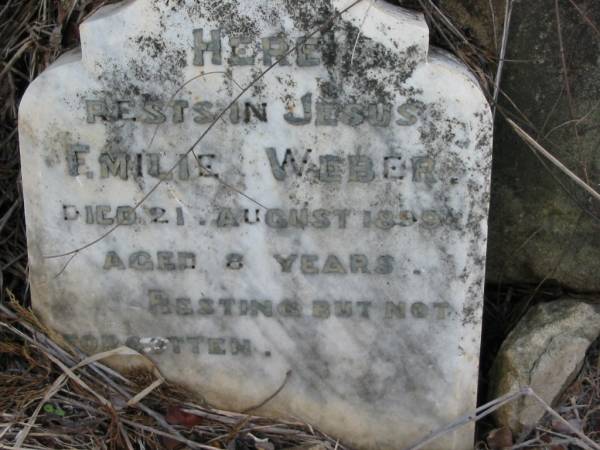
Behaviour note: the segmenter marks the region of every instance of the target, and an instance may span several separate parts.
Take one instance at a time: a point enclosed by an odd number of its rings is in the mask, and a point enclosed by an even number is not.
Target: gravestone
[[[19,121],[33,304],[43,321],[89,354],[125,345],[146,353],[169,379],[195,389],[216,407],[242,411],[260,404],[283,386],[257,413],[302,419],[358,448],[401,448],[475,408],[483,292],[491,149],[491,113],[476,81],[460,63],[428,45],[428,29],[422,17],[381,2],[263,0],[253,2],[136,0],[102,8],[81,26],[82,50],[66,54],[31,84],[21,104]],[[465,449],[472,446],[472,428],[466,427],[428,448]]]

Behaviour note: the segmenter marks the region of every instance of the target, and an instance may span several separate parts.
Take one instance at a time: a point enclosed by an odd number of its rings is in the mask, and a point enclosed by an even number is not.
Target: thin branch
[[[491,14],[492,23],[492,27],[494,42],[494,47],[497,53],[498,49],[498,40],[497,31],[496,16],[494,6],[492,2],[492,0],[488,0],[488,2]]]
[[[585,13],[575,2],[574,0],[569,0],[570,2],[582,17],[584,20],[592,29],[597,35],[600,39],[600,30],[598,27]]]
[[[272,394],[260,403],[256,405],[246,409],[241,412],[246,414],[259,409],[268,403],[274,398],[283,390],[287,383],[293,371],[288,370],[282,383],[278,389]]]
[[[494,83],[493,102],[492,106],[493,110],[493,118],[495,121],[498,100],[504,67],[511,21],[513,8],[513,0],[506,0],[506,5],[504,21],[502,41],[499,57],[498,67]]]
[[[560,170],[570,178],[578,185],[591,195],[597,200],[600,201],[600,194],[574,173],[544,148],[526,132],[513,121],[506,117],[507,121],[515,131],[527,144],[546,158]]]

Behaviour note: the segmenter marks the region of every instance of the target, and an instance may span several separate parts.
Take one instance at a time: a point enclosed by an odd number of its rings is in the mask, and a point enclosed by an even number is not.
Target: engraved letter
[[[187,269],[196,269],[196,254],[189,252],[179,252],[177,256],[178,262],[177,264],[178,270],[183,271]]]
[[[181,315],[189,315],[193,314],[193,310],[191,304],[191,299],[189,298],[177,298],[175,308],[176,314]]]
[[[320,165],[320,171],[319,178],[321,182],[330,183],[340,183],[342,180],[342,169],[341,165],[343,161],[341,157],[333,155],[325,155],[319,157]]]
[[[335,301],[334,304],[335,313],[336,317],[340,317],[345,318],[352,317],[353,313],[352,302],[350,301]]]
[[[85,160],[82,155],[89,152],[89,146],[85,145],[75,144],[70,146],[69,150],[67,152],[67,160],[69,175],[76,177],[80,175],[80,167],[85,165]]]
[[[109,251],[106,256],[105,261],[103,268],[105,270],[111,270],[112,268],[116,268],[120,270],[125,270],[126,268],[124,264],[118,254],[114,251]]]
[[[215,313],[214,302],[212,299],[208,298],[203,298],[199,300],[199,305],[198,314],[203,315],[212,315]]]
[[[395,319],[393,318],[404,319],[406,316],[406,306],[404,302],[400,302],[397,304],[388,300],[385,305],[385,319]]]
[[[434,303],[433,307],[436,312],[436,319],[439,320],[443,320],[449,317],[449,310],[451,309],[450,304],[446,302],[441,302],[439,303]]]
[[[107,105],[104,100],[86,100],[87,123],[94,124],[96,120],[96,117],[100,117],[101,119],[105,121],[109,119],[109,114]]]
[[[175,256],[173,252],[169,251],[158,251],[157,254],[157,269],[163,271],[174,271],[177,269],[177,265],[173,261]]]
[[[278,305],[277,310],[280,315],[284,317],[300,317],[302,314],[302,305],[296,301],[288,300],[284,300]]]
[[[246,339],[240,340],[236,338],[231,338],[230,342],[231,354],[236,355],[241,354],[245,356],[251,356],[251,345],[250,341]]]
[[[128,107],[135,106],[135,102],[130,100],[116,100],[117,112],[117,119],[122,120],[136,120],[135,116],[129,115],[132,113]]]
[[[375,273],[385,275],[392,273],[393,271],[394,258],[389,255],[385,255],[377,258],[377,264],[375,269]]]
[[[352,182],[369,183],[375,178],[375,174],[373,170],[373,162],[371,158],[365,155],[348,155],[349,165],[349,181]]]
[[[286,150],[283,162],[279,163],[276,150],[275,148],[265,148],[273,176],[278,181],[284,181],[288,175],[286,169],[289,165],[292,169],[292,173],[298,176],[302,176],[302,166],[296,163],[296,158],[290,149]]]
[[[208,346],[209,354],[221,355],[226,354],[226,350],[224,347],[225,343],[225,339],[223,338],[208,338],[207,342]]]
[[[316,125],[329,126],[337,126],[338,122],[338,106],[336,103],[324,101],[317,101],[316,108],[317,115],[316,120]]]
[[[250,315],[256,317],[260,311],[265,317],[273,317],[273,306],[271,300],[266,300],[261,302],[256,300],[252,300],[250,304]]]
[[[164,291],[160,290],[149,290],[149,309],[151,313],[155,315],[162,314],[171,314],[172,312],[170,305],[170,300]]]
[[[312,212],[312,220],[311,225],[318,229],[329,228],[331,225],[331,221],[329,217],[330,212],[326,209],[318,209]]]
[[[281,266],[282,272],[286,273],[290,273],[294,262],[297,260],[298,255],[294,254],[291,255],[287,257],[287,258],[277,254],[278,255],[273,255],[276,260]]]
[[[309,37],[311,38],[302,37],[297,40],[297,62],[298,66],[302,67],[317,66],[321,64],[321,60],[317,53],[319,41],[318,37]]]
[[[372,305],[372,302],[366,301],[360,301],[356,303],[357,305],[360,309],[360,317],[368,319],[369,317],[370,319],[370,313],[369,309]]]
[[[229,60],[230,65],[235,66],[254,65],[254,61],[255,57],[252,53],[252,38],[248,36],[241,37],[230,37],[230,44],[232,51],[232,55]]]
[[[221,228],[238,227],[239,223],[234,214],[231,208],[222,208],[219,213],[217,220],[217,227]]]
[[[172,180],[172,173],[167,171],[168,172],[161,172],[160,157],[162,156],[158,153],[149,153],[147,154],[149,161],[148,174],[153,177],[158,178],[162,180]]]
[[[289,65],[286,55],[289,50],[289,45],[284,34],[280,33],[278,35],[262,39],[263,53],[263,63],[269,67],[273,62],[274,57],[282,66]]]
[[[224,310],[223,315],[228,316],[232,315],[232,307],[235,303],[235,299],[226,298],[228,299],[219,299],[219,305],[221,305],[222,306]]]
[[[329,254],[327,258],[323,268],[322,273],[329,274],[346,274],[347,272],[343,265],[335,255]]]
[[[144,115],[141,122],[148,124],[160,124],[166,122],[166,117],[162,110],[164,107],[164,103],[160,101],[149,101],[144,104],[143,109]]]
[[[140,251],[132,254],[129,259],[129,265],[131,269],[142,271],[149,271],[154,270],[154,265],[151,258],[150,254],[144,251]]]
[[[352,254],[350,257],[350,269],[352,273],[366,273],[366,274],[370,273],[368,269],[368,260],[367,256],[360,254]]]
[[[203,29],[193,29],[194,41],[194,59],[193,64],[197,66],[204,66],[204,52],[212,52],[212,57],[211,61],[213,65],[221,65],[221,35],[219,29],[214,30],[210,30],[211,40],[210,42],[204,42]]]
[[[365,119],[363,112],[360,106],[356,104],[347,104],[342,110],[339,118],[341,122],[350,126],[356,127],[363,123]]]
[[[312,93],[308,93],[301,97],[301,101],[303,110],[303,117],[295,117],[293,112],[289,112],[284,115],[285,121],[293,125],[304,125],[309,124],[312,120]]]
[[[303,229],[309,225],[308,216],[308,209],[304,208],[300,210],[294,209],[290,209],[289,222],[290,227],[294,227]]]
[[[254,104],[247,102],[246,104],[245,102],[244,122],[249,123],[253,115],[261,121],[263,122],[267,122],[267,104],[263,103],[259,106],[255,106]]]
[[[211,110],[213,107],[213,102],[204,101],[196,103],[192,106],[193,110],[199,114],[194,118],[194,122],[198,124],[209,124],[214,121],[215,115]]]
[[[184,342],[185,341],[182,337],[169,336],[167,338],[171,345],[174,353],[177,354],[181,353],[181,346]]]
[[[285,217],[284,212],[280,209],[268,209],[266,215],[265,222],[269,227],[276,228],[280,229],[288,227],[288,222]]]
[[[314,264],[318,259],[318,255],[301,255],[301,269],[302,273],[307,274],[318,274],[319,272],[318,268]]]
[[[128,179],[128,169],[129,155],[124,152],[118,152],[112,156],[110,153],[103,153],[99,156],[100,170],[100,174],[101,178],[107,178],[111,175],[120,177],[123,181]]]
[[[410,126],[416,124],[418,119],[416,115],[418,111],[416,106],[414,104],[404,103],[398,107],[397,112],[402,117],[395,122],[401,126]]]
[[[105,205],[100,205],[96,207],[96,220],[97,224],[102,225],[111,225],[115,222],[113,218],[106,217],[106,214],[111,212],[111,206]]]
[[[417,302],[412,304],[410,310],[411,310],[411,314],[416,318],[425,318],[428,316],[429,312],[429,306],[422,302]]]
[[[116,215],[117,223],[121,225],[134,225],[136,217],[136,213],[133,207],[129,206],[119,206],[116,211]]]
[[[434,176],[435,164],[435,159],[428,157],[416,157],[412,158],[413,172],[413,182],[424,182],[427,184],[433,184],[436,180]]]
[[[172,102],[173,112],[173,123],[183,123],[185,118],[184,114],[184,110],[189,107],[189,103],[184,100],[176,100]]]
[[[389,126],[391,119],[391,106],[384,104],[370,104],[368,112],[368,121],[372,126],[383,127]]]
[[[318,300],[313,302],[313,317],[325,319],[329,318],[331,314],[329,302],[325,301],[320,301]]]

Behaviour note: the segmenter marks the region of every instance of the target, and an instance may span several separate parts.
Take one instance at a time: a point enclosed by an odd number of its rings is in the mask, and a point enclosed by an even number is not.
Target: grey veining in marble
[[[149,354],[166,377],[201,392],[216,407],[243,410],[268,398],[291,373],[283,390],[260,410],[261,414],[299,418],[362,449],[398,449],[472,410],[476,401],[491,156],[491,113],[479,85],[462,64],[430,46],[424,18],[384,3],[364,1],[347,10],[350,0],[173,1],[134,0],[101,9],[81,26],[82,51],[66,54],[32,83],[21,103],[19,123],[33,302],[44,321],[90,354],[124,344]],[[446,437],[430,449],[468,449],[472,444],[472,427]],[[258,76],[297,44],[296,49],[227,107]],[[216,123],[194,150],[188,151],[216,118]],[[77,255],[55,257],[81,248]]]

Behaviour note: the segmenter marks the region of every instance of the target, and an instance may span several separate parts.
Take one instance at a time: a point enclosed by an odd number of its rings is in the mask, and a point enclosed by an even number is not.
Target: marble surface
[[[281,392],[258,411],[263,414],[299,418],[361,449],[399,449],[475,408],[476,401],[491,159],[491,113],[477,82],[459,62],[428,45],[428,30],[423,17],[380,2],[363,1],[329,21],[353,2],[345,0],[300,2],[284,0],[238,1],[134,0],[101,9],[81,26],[82,49],[65,55],[31,84],[21,104],[19,122],[33,305],[44,321],[90,354],[124,344],[148,353],[166,377],[200,392],[216,407],[244,410],[262,402],[286,382]],[[431,449],[466,449],[472,447],[473,431],[468,426],[432,445]],[[252,85],[252,81],[296,43],[299,47]],[[238,102],[218,117],[239,94]],[[217,122],[196,146],[215,118]]]

